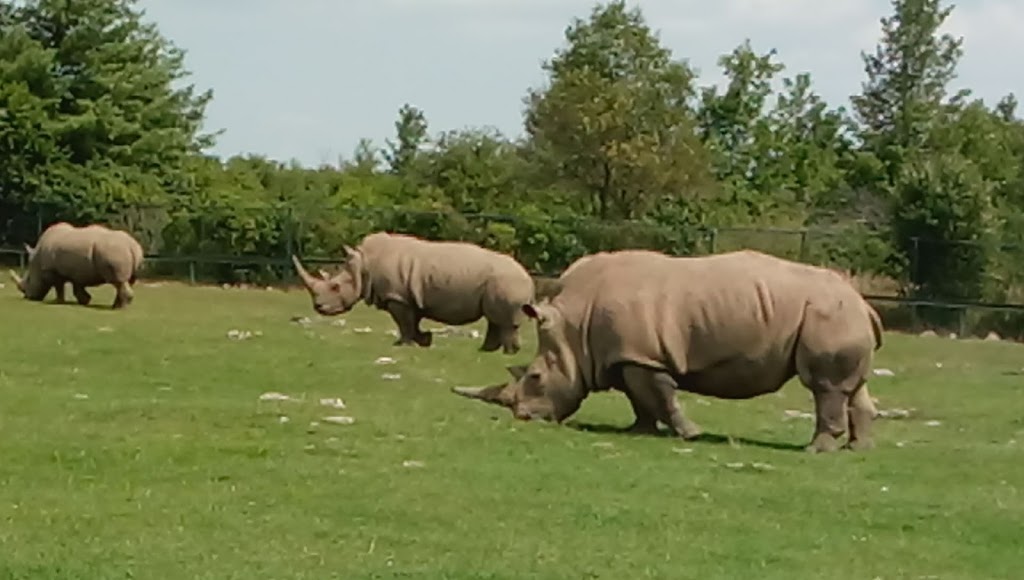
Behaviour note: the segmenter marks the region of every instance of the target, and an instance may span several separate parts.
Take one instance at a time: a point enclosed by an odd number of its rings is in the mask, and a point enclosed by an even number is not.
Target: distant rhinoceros
[[[701,435],[701,428],[685,416],[674,391],[680,390],[717,398],[739,400],[774,392],[795,375],[814,395],[817,422],[808,452],[837,450],[839,437],[849,431],[849,449],[872,448],[871,424],[877,414],[865,381],[875,352],[882,344],[882,325],[876,312],[849,283],[831,271],[749,250],[702,257],[672,257],[639,249],[589,255],[574,263],[558,280],[560,290],[551,298],[524,307],[524,312],[536,321],[539,350],[530,365],[508,367],[514,381],[483,388],[453,388],[457,394],[509,407],[517,418],[561,422],[576,412],[590,392],[615,389],[626,393],[636,417],[630,431],[656,433],[658,421],[666,424],[679,436],[689,440]]]
[[[344,267],[332,277],[321,270],[317,277],[307,272],[298,258],[292,255],[295,268],[311,297],[315,311],[324,316],[345,314],[360,300],[390,314],[400,331],[396,345],[417,344],[426,348],[432,344],[432,333],[420,329],[421,319],[427,319],[453,326],[469,324],[485,317],[489,324],[480,350],[491,353],[501,347],[506,354],[515,354],[520,348],[519,325],[526,320],[521,308],[534,299],[534,281],[523,266],[510,256],[465,242],[423,240],[410,235],[377,232],[365,236],[355,249],[345,246],[347,257]]]
[[[24,245],[29,257],[24,279],[12,270],[10,274],[25,298],[35,301],[43,300],[52,287],[55,291],[57,303],[65,302],[65,284],[70,281],[77,303],[88,306],[92,298],[85,288],[108,284],[113,285],[117,292],[112,308],[119,309],[129,305],[135,296],[132,289],[145,254],[138,241],[126,232],[95,224],[79,227],[63,222],[51,224],[40,236],[35,247]]]

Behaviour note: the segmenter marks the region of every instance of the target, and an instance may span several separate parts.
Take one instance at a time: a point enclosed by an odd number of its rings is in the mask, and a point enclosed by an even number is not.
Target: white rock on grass
[[[385,380],[399,380],[401,377],[401,375],[397,373],[385,373],[381,375],[381,378]]]
[[[341,409],[347,408],[342,399],[338,398],[321,398],[319,401],[320,405],[325,406]]]
[[[803,419],[814,419],[814,415],[812,413],[795,410],[785,410],[784,415],[786,419],[794,419],[798,418]]]
[[[259,396],[259,401],[297,401],[297,399],[285,394],[278,392],[265,392]]]
[[[352,417],[346,416],[328,416],[322,418],[322,421],[329,423],[341,425],[349,425],[353,424],[356,420]]]
[[[405,460],[402,464],[403,467],[410,468],[421,468],[425,466],[424,462],[417,460]]]
[[[382,356],[377,358],[374,362],[379,365],[392,364],[396,363],[396,361],[393,357]]]
[[[361,328],[356,328],[352,331],[358,334],[366,334],[372,332],[372,328],[368,327],[359,327]]]
[[[891,369],[885,368],[877,368],[873,370],[873,374],[877,376],[895,376],[895,373]]]

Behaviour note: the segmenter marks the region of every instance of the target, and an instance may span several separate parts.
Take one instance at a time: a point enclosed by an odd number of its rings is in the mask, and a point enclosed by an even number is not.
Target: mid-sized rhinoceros
[[[143,249],[137,240],[128,233],[97,224],[77,227],[65,222],[51,224],[40,236],[35,247],[24,245],[29,257],[24,278],[10,270],[10,275],[25,298],[35,301],[42,301],[51,289],[55,289],[56,301],[62,304],[65,300],[65,284],[70,281],[77,303],[88,306],[92,299],[86,288],[107,284],[113,285],[117,293],[112,306],[116,310],[128,306],[134,299],[133,287],[144,258]]]
[[[395,345],[417,344],[428,348],[432,343],[432,332],[420,330],[420,321],[427,319],[453,326],[467,325],[485,317],[487,328],[481,348],[485,353],[502,349],[505,354],[514,354],[520,350],[519,326],[527,320],[521,308],[534,300],[534,281],[524,267],[511,256],[465,242],[424,240],[413,236],[386,232],[376,232],[365,236],[355,248],[345,246],[346,258],[344,266],[333,276],[321,270],[316,277],[307,272],[298,257],[292,256],[295,268],[311,297],[314,310],[321,315],[330,316],[347,313],[360,301],[389,313],[397,326],[400,335]]]
[[[871,425],[877,413],[865,382],[876,350],[882,346],[882,325],[877,313],[845,279],[829,270],[747,250],[700,257],[673,257],[643,249],[591,254],[574,263],[558,280],[559,290],[551,297],[523,308],[536,323],[539,349],[529,365],[507,367],[514,380],[482,388],[454,387],[457,394],[510,408],[517,419],[562,422],[576,412],[591,392],[613,389],[626,393],[636,418],[629,431],[656,434],[659,420],[684,440],[696,439],[703,431],[687,417],[677,399],[676,390],[722,399],[743,400],[778,391],[794,375],[814,394],[816,425],[807,451],[824,452],[839,449],[839,437],[848,432],[848,449],[873,448]]]

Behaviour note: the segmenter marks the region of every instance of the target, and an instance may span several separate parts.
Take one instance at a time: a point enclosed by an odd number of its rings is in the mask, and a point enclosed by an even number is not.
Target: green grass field
[[[515,357],[478,353],[479,339],[462,336],[436,337],[432,350],[393,347],[387,315],[360,305],[341,327],[314,315],[305,292],[139,285],[135,305],[123,312],[109,311],[110,288],[94,290],[96,307],[28,303],[7,283],[0,301],[0,579],[513,578],[999,579],[1019,578],[1024,555],[1024,346],[889,335],[875,365],[895,372],[869,383],[882,408],[915,409],[910,418],[878,420],[874,452],[809,455],[800,450],[811,435],[811,420],[787,417],[786,410],[811,411],[808,393],[793,381],[778,395],[736,403],[681,395],[694,419],[713,435],[698,443],[615,433],[633,420],[624,395],[595,394],[567,426],[517,423],[507,411],[455,396],[448,388],[505,380],[504,364],[529,360],[535,345],[532,327],[524,334],[524,351]],[[302,401],[259,401],[269,391],[283,392]],[[323,422],[329,414],[355,417],[350,426]],[[319,405],[327,396],[344,399],[345,410]],[[259,332],[245,341],[227,338],[232,330]],[[394,365],[375,364],[381,355],[396,358]],[[292,316],[309,316],[308,326],[291,321]]]

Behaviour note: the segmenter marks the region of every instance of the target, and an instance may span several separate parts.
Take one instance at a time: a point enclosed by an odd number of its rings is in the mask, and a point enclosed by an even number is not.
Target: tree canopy
[[[810,73],[788,73],[781,54],[743,39],[716,63],[726,79],[723,87],[700,86],[696,70],[666,47],[640,9],[619,0],[601,2],[565,27],[564,41],[542,65],[545,82],[523,90],[523,136],[513,139],[491,128],[433,129],[427,112],[408,102],[397,111],[393,137],[380,147],[366,139],[338,164],[309,167],[250,155],[221,159],[206,153],[218,135],[203,132],[205,109],[214,94],[189,84],[182,51],[144,19],[134,0],[0,0],[0,245],[33,240],[40,224],[58,219],[107,222],[137,231],[151,252],[283,255],[293,250],[330,255],[372,229],[387,228],[429,236],[472,240],[513,253],[533,270],[556,272],[578,255],[604,249],[643,246],[681,254],[750,247],[892,279],[901,293],[963,299],[1019,301],[1024,221],[1024,129],[1013,94],[991,103],[949,89],[964,49],[963,39],[939,32],[954,8],[941,0],[894,0],[880,23],[881,39],[876,49],[863,54],[863,88],[844,105],[827,103],[816,91]],[[811,228],[809,235],[756,234],[750,228]]]

